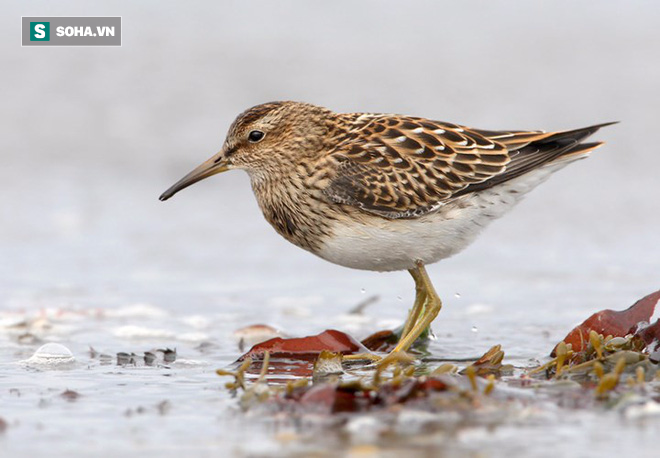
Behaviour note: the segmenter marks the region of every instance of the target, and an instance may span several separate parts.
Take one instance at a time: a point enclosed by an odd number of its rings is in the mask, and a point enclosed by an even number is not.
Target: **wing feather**
[[[351,115],[353,124],[343,139],[327,158],[328,164],[333,172],[330,181],[322,191],[332,202],[354,206],[366,211],[391,219],[418,217],[435,210],[457,196],[491,187],[547,163],[568,152],[601,126],[595,126],[568,132],[548,133],[541,131],[492,131],[471,129],[459,125],[406,116],[384,115]]]

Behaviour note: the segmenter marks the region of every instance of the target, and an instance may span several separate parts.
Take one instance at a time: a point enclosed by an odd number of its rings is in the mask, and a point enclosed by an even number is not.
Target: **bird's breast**
[[[280,235],[290,242],[304,249],[316,254],[320,250],[324,238],[330,235],[329,223],[333,220],[333,216],[324,208],[324,203],[319,201],[309,192],[302,187],[282,185],[281,181],[279,186],[253,187],[260,207],[265,218]]]

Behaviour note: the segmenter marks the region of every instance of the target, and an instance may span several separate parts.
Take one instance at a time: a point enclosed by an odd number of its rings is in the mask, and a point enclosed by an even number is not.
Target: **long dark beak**
[[[164,192],[159,198],[160,201],[164,201],[168,199],[178,192],[191,185],[208,177],[228,170],[229,169],[225,161],[223,160],[224,154],[220,152],[203,163],[190,172]]]

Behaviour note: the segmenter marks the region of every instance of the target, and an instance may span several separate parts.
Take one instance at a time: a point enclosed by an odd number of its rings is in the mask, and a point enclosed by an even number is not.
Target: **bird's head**
[[[159,197],[161,201],[167,200],[179,191],[207,177],[232,169],[242,169],[247,171],[253,179],[258,179],[278,171],[294,166],[302,159],[315,154],[322,149],[324,142],[331,127],[327,121],[330,111],[324,108],[308,104],[288,101],[265,103],[251,108],[239,115],[230,127],[222,148],[219,152],[193,170],[172,186]]]

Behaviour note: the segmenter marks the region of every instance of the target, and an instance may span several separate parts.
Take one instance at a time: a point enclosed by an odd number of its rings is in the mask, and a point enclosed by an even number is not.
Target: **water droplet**
[[[47,343],[39,348],[30,358],[25,361],[26,364],[33,366],[58,367],[68,365],[75,363],[75,359],[71,351],[66,347],[60,344],[54,343]]]
[[[457,292],[458,293],[456,293],[453,295],[457,298],[461,298],[461,294]]]
[[[362,294],[365,294],[366,293],[366,289],[365,288],[361,288],[361,290],[360,290]]]
[[[397,296],[397,299],[400,301],[402,301],[402,297],[401,296]]]
[[[476,326],[472,326],[471,330],[473,333],[477,333],[478,332],[478,328]]]

